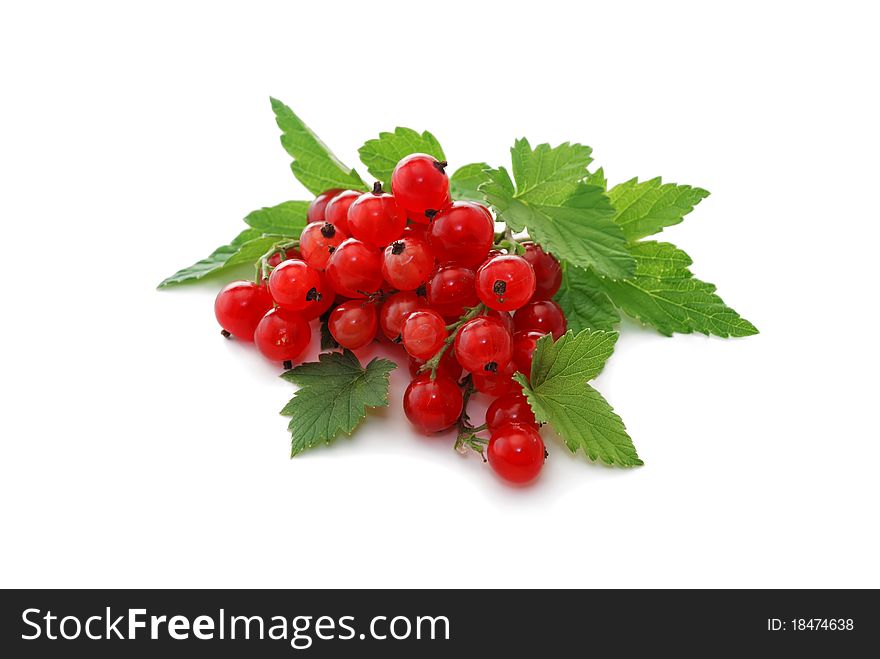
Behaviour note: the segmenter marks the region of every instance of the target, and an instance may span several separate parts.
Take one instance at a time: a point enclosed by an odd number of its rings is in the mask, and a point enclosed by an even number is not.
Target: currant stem
[[[271,258],[277,254],[281,254],[283,262],[286,257],[286,253],[290,248],[299,248],[299,240],[281,237],[285,239],[278,241],[255,263],[256,275],[255,282],[259,284],[268,279],[273,269],[268,262]]]
[[[446,330],[450,333],[439,350],[428,360],[420,367],[420,372],[425,372],[430,371],[432,381],[436,376],[436,371],[441,359],[450,346],[454,341],[458,331],[464,323],[478,316],[485,311],[486,307],[482,302],[474,307],[470,308],[454,323],[446,326]]]
[[[475,390],[471,375],[467,375],[460,383],[463,388],[462,397],[463,397],[462,410],[457,423],[458,432],[456,441],[453,448],[460,453],[464,453],[466,448],[468,448],[480,454],[484,462],[486,461],[483,449],[483,447],[489,442],[485,439],[478,437],[476,433],[486,430],[487,426],[484,424],[478,427],[472,427],[467,410],[467,406],[470,398]]]

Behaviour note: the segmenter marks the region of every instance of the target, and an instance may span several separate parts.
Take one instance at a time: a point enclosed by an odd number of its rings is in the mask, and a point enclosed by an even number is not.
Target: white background
[[[447,2],[358,3],[6,3],[0,13],[0,206],[2,222],[2,456],[0,460],[0,586],[407,586],[729,586],[880,586],[878,565],[877,292],[878,22],[870,3],[604,3]],[[588,464],[550,439],[551,457],[537,485],[524,491],[506,487],[477,459],[454,454],[449,437],[425,439],[410,431],[399,408],[405,373],[394,375],[391,409],[372,414],[354,438],[290,461],[282,407],[293,391],[251,347],[220,339],[211,308],[217,284],[157,293],[158,281],[236,235],[247,211],[306,195],[290,173],[269,106],[270,93],[290,104],[349,165],[363,141],[399,124],[433,131],[454,166],[477,160],[506,164],[512,139],[587,142],[614,183],[637,175],[702,186],[713,192],[684,223],[662,234],[694,256],[697,276],[717,284],[723,298],[761,329],[760,337],[727,341],[696,336],[665,338],[627,322],[618,349],[596,385],[622,415],[646,465],[630,472]]]

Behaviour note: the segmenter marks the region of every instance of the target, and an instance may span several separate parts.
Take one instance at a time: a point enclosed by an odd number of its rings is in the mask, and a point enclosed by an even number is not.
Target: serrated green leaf
[[[268,234],[277,234],[290,237],[298,237],[307,223],[307,213],[310,201],[287,201],[275,206],[262,208],[252,212],[245,217],[245,222],[250,226]]]
[[[584,181],[587,183],[598,186],[604,190],[607,190],[607,181],[604,172],[604,168],[600,168],[592,173],[588,174]]]
[[[160,283],[159,288],[192,283],[201,279],[221,273],[233,267],[249,263],[253,263],[261,256],[276,242],[277,238],[263,237],[262,232],[256,229],[245,229],[232,242],[216,249],[212,254],[190,266],[183,268]]]
[[[366,415],[366,408],[388,406],[389,374],[397,365],[386,359],[374,359],[364,368],[350,350],[320,354],[318,362],[304,363],[282,374],[282,378],[301,387],[280,413],[292,417],[289,426],[292,437],[291,457],[320,444],[330,444],[341,434],[350,435]]]
[[[484,196],[478,189],[479,186],[489,180],[486,170],[490,169],[489,165],[485,163],[472,163],[463,166],[454,172],[450,179],[450,190],[452,198],[456,200],[471,200],[480,202],[484,202]]]
[[[630,316],[668,336],[674,333],[689,333],[696,332],[723,337],[739,337],[758,334],[756,327],[725,304],[715,292],[715,285],[694,278],[689,269],[692,260],[685,252],[668,243],[649,241],[632,244],[631,250],[637,264],[636,275],[625,281],[613,281],[599,277],[593,277],[595,285],[600,287],[620,309]]]
[[[343,164],[329,149],[289,107],[277,99],[270,98],[277,125],[282,131],[281,140],[282,146],[293,159],[291,169],[298,180],[312,193],[317,195],[328,189],[335,188],[366,190],[366,185],[356,171]]]
[[[551,148],[549,144],[539,144],[533,150],[526,138],[516,140],[511,151],[512,170],[517,189],[516,198],[526,202],[553,206],[561,204],[573,194],[578,184],[588,173],[586,169],[592,160],[590,156],[592,149],[585,145],[566,143]]]
[[[430,132],[426,131],[420,134],[415,130],[404,127],[397,127],[393,133],[385,132],[380,133],[379,138],[368,140],[359,150],[360,158],[372,176],[390,188],[391,175],[399,160],[414,153],[425,153],[441,161],[446,159],[441,146],[437,140]]]
[[[561,264],[563,272],[561,286],[554,298],[565,314],[569,329],[577,334],[586,329],[597,330],[611,330],[620,320],[619,313],[609,298],[596,283],[593,277],[587,272],[563,261]]]
[[[710,194],[707,190],[686,185],[677,185],[673,183],[663,184],[661,178],[657,177],[640,183],[637,177],[613,187],[608,193],[616,212],[615,221],[620,225],[629,241],[633,241],[660,232],[666,227],[680,223],[686,214],[690,213],[699,202]]]
[[[580,450],[592,461],[600,460],[608,465],[634,466],[643,464],[620,418],[598,391],[586,383],[599,373],[612,353],[618,336],[617,332],[587,331],[576,334],[568,332],[555,342],[547,335],[538,340],[533,358],[531,376],[528,380],[521,372],[514,375],[521,386],[538,421],[550,423],[573,454]]]

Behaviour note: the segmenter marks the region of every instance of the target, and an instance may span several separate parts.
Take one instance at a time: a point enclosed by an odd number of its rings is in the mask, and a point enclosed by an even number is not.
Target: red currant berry
[[[513,391],[521,391],[521,387],[518,384],[512,377],[516,369],[514,364],[511,360],[500,372],[485,372],[479,373],[475,372],[471,374],[473,384],[476,390],[487,395],[494,397],[499,397]]]
[[[457,382],[461,377],[463,370],[461,366],[455,358],[453,350],[446,350],[440,360],[437,367],[436,373],[439,375],[444,375]],[[418,376],[422,367],[426,361],[411,356],[409,358],[409,370],[412,377]]]
[[[218,294],[215,300],[214,310],[216,318],[224,331],[244,341],[253,341],[255,329],[265,313],[273,306],[272,298],[265,286],[257,284],[252,281],[234,281],[224,287]]]
[[[319,289],[322,293],[322,298],[318,303],[308,305],[301,313],[306,320],[312,320],[319,317],[333,307],[336,299],[336,296],[330,283],[324,272],[318,272],[320,283]]]
[[[302,232],[300,238],[300,249],[303,260],[316,270],[323,271],[326,267],[328,260],[337,247],[348,237],[329,222],[314,222],[307,225]]]
[[[267,264],[272,268],[276,267],[285,260],[296,259],[302,259],[302,256],[299,250],[295,248],[289,248],[282,256],[282,252],[277,252],[267,259]]]
[[[352,190],[345,190],[332,199],[326,206],[324,220],[331,223],[340,231],[347,235],[351,234],[348,222],[348,214],[350,206],[364,193]]]
[[[318,272],[301,260],[292,259],[283,262],[273,270],[269,278],[269,290],[276,303],[283,308],[293,311],[301,311],[310,306],[318,306],[326,292],[321,290],[322,283]]]
[[[401,334],[404,347],[409,354],[415,358],[427,360],[431,358],[443,345],[448,335],[445,320],[435,311],[431,309],[422,309],[411,313],[403,320]]]
[[[350,206],[348,213],[348,227],[352,236],[371,246],[378,247],[383,247],[400,237],[406,224],[406,216],[404,211],[400,208],[392,195],[382,192],[381,184],[377,183],[372,192],[363,194]]]
[[[382,256],[379,250],[368,246],[362,242],[350,237],[337,247],[329,259],[326,270],[329,279],[332,286],[337,293],[345,297],[355,298],[364,297],[377,291],[382,283],[381,267],[382,263]]]
[[[428,241],[428,226],[425,224],[419,224],[409,223],[404,229],[401,237],[410,237],[419,239],[427,243]]]
[[[473,373],[496,373],[503,370],[511,361],[512,353],[512,336],[500,321],[485,316],[481,316],[468,321],[458,330],[454,344],[456,357],[464,369]]]
[[[484,261],[494,241],[494,222],[488,210],[476,202],[466,201],[456,201],[444,207],[433,216],[429,231],[429,243],[440,263],[452,263],[473,269]]]
[[[514,255],[501,255],[493,258],[484,263],[478,270],[476,274],[476,290],[479,297],[488,307],[499,310],[510,311],[518,309],[527,303],[535,292],[535,272],[529,263],[521,257]]]
[[[499,320],[512,335],[514,331],[514,325],[512,316],[507,311],[500,311],[493,309],[488,309],[481,315]]]
[[[400,160],[391,175],[392,189],[398,202],[408,213],[423,214],[430,209],[439,209],[446,204],[449,198],[449,181],[445,172],[446,162],[437,160],[428,154],[415,153]]]
[[[404,237],[393,242],[385,248],[382,272],[384,279],[392,286],[400,290],[414,290],[426,281],[433,271],[434,267],[434,256],[426,243],[416,238]]]
[[[254,336],[255,343],[262,354],[271,360],[277,362],[292,361],[299,357],[305,350],[310,342],[311,332],[309,325],[301,313],[291,311],[281,308],[274,308],[264,315],[257,327]]]
[[[461,316],[466,308],[474,306],[479,302],[474,286],[475,276],[472,270],[458,266],[446,266],[438,269],[429,280],[426,287],[427,302],[442,315],[448,318],[457,318]]]
[[[557,259],[549,253],[544,252],[540,246],[534,243],[524,243],[525,252],[522,257],[532,265],[536,279],[535,292],[531,300],[540,300],[551,299],[559,289],[562,281],[562,272],[561,267]]]
[[[545,460],[545,449],[543,441],[536,429],[528,425],[506,424],[493,431],[487,448],[487,458],[490,465],[501,478],[512,483],[523,484],[534,480],[540,472]]]
[[[332,311],[328,320],[328,328],[332,336],[340,346],[353,350],[363,347],[372,341],[376,334],[378,321],[375,306],[371,303],[361,300],[349,300],[339,305]]]
[[[537,340],[545,335],[541,332],[529,331],[518,331],[513,334],[513,362],[516,367],[516,370],[523,374],[527,379],[530,379],[532,362]]]
[[[423,307],[425,300],[411,291],[404,291],[389,296],[382,305],[379,314],[379,321],[383,334],[392,341],[401,341],[402,327],[404,321],[409,314]]]
[[[404,393],[403,404],[405,413],[410,422],[423,433],[432,433],[444,430],[455,424],[462,412],[463,400],[462,393],[456,382],[447,376],[438,373],[433,381],[428,374],[422,374],[414,378]]]
[[[414,213],[407,211],[407,217],[409,222],[421,226],[424,230],[430,223],[430,219],[424,212],[420,213]]]
[[[513,391],[498,398],[488,407],[485,418],[488,429],[492,431],[507,423],[514,423],[528,425],[537,428],[535,416],[525,396],[520,392]]]
[[[516,331],[536,331],[543,334],[550,333],[554,339],[558,339],[565,333],[567,326],[567,321],[562,310],[556,302],[551,300],[540,300],[531,302],[519,309],[514,316],[514,326]]]
[[[318,195],[310,204],[307,213],[307,219],[309,223],[324,221],[326,208],[330,202],[344,190],[335,188],[324,191]]]

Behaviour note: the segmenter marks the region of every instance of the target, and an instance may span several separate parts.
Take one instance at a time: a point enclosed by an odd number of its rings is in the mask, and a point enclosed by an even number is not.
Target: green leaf
[[[245,221],[248,225],[265,233],[278,234],[290,237],[298,237],[307,223],[307,213],[310,202],[302,201],[287,201],[275,206],[262,208],[252,212],[245,217]]]
[[[592,173],[588,174],[584,182],[600,187],[604,190],[607,190],[607,181],[604,172],[604,168],[600,168]]]
[[[263,237],[261,231],[254,229],[245,229],[230,243],[218,248],[207,257],[186,268],[180,270],[160,283],[159,288],[191,283],[211,275],[217,274],[234,267],[249,263],[253,263],[268,250],[276,242],[277,238]]]
[[[636,276],[625,281],[615,281],[593,276],[594,284],[602,288],[614,303],[628,315],[655,328],[662,334],[670,336],[674,333],[689,333],[696,332],[723,337],[738,337],[758,334],[756,327],[725,304],[715,292],[715,285],[694,278],[689,269],[692,260],[685,252],[668,243],[649,241],[632,244],[631,249],[637,264]]]
[[[373,177],[390,187],[390,181],[393,170],[400,159],[414,153],[425,153],[432,156],[441,161],[446,159],[439,142],[428,130],[420,134],[412,129],[398,126],[393,133],[381,132],[379,138],[368,140],[359,150],[360,159]]]
[[[566,143],[554,148],[546,144],[538,145],[533,151],[526,139],[517,140],[511,151],[514,182],[504,167],[488,171],[488,180],[479,186],[479,190],[496,210],[499,217],[515,231],[528,230],[530,236],[548,251],[578,267],[589,268],[614,279],[631,276],[635,266],[627,248],[627,242],[622,230],[613,220],[614,210],[602,187],[583,181],[588,175],[586,167],[591,161],[589,147]]]
[[[276,117],[276,123],[282,132],[281,141],[283,147],[292,158],[291,169],[298,180],[312,193],[317,195],[328,189],[335,188],[365,190],[366,186],[356,171],[343,164],[288,106],[274,98],[269,98]]]
[[[619,313],[609,298],[596,283],[594,278],[588,272],[562,261],[561,265],[563,272],[561,286],[554,298],[565,314],[569,329],[578,335],[583,329],[602,330],[611,330],[620,320]]]
[[[634,466],[643,464],[620,418],[598,391],[586,383],[599,373],[612,353],[618,336],[617,332],[585,331],[575,334],[569,331],[555,342],[547,335],[538,340],[534,354],[530,380],[519,372],[514,376],[522,387],[537,420],[550,423],[573,454],[580,450],[592,461],[600,460],[608,465]]]
[[[613,187],[608,193],[616,212],[615,220],[622,228],[628,241],[633,241],[660,232],[666,227],[680,223],[686,214],[690,213],[699,202],[710,194],[707,190],[686,185],[663,184],[660,177],[641,182],[635,178]]]
[[[452,198],[456,200],[471,200],[480,202],[484,202],[484,196],[478,189],[479,185],[490,180],[485,170],[491,169],[489,165],[485,163],[472,163],[463,166],[454,172],[450,179],[450,189]]]
[[[365,416],[367,407],[388,406],[389,374],[397,365],[386,359],[374,359],[364,368],[350,350],[341,353],[335,352],[320,354],[318,362],[305,363],[285,372],[281,377],[301,387],[280,414],[292,417],[289,426],[292,436],[292,457],[323,443],[329,445],[341,434],[350,435]]]

